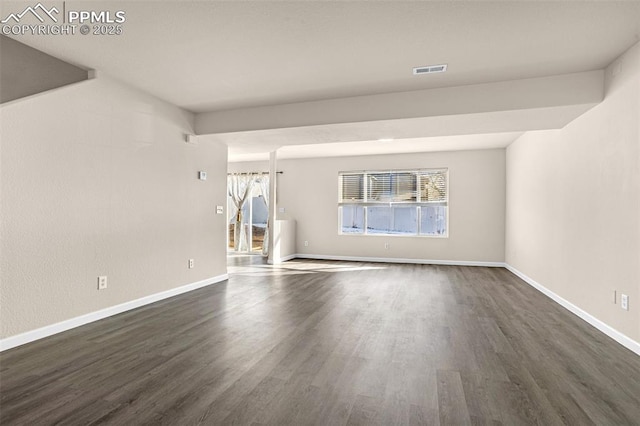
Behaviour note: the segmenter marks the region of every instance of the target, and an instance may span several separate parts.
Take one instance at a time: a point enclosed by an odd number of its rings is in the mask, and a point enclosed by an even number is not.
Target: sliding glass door
[[[263,252],[268,219],[268,194],[265,198],[264,192],[268,190],[269,175],[257,174],[230,175],[228,181],[229,188],[228,195],[228,247],[230,251],[259,254]],[[238,205],[242,206],[238,215]]]

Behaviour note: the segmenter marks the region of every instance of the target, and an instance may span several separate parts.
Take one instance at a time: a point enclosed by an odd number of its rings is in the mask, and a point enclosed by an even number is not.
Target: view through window
[[[339,173],[339,234],[433,236],[446,237],[448,233],[448,169],[419,169],[415,170],[373,171],[343,172]]]

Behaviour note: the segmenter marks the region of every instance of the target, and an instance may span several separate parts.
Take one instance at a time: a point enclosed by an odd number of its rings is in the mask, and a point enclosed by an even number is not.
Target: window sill
[[[395,238],[427,238],[444,239],[448,239],[449,237],[448,233],[441,235],[427,235],[405,234],[376,234],[354,233],[346,233],[338,232],[338,236],[343,236],[366,237],[379,237],[390,238],[388,237]]]

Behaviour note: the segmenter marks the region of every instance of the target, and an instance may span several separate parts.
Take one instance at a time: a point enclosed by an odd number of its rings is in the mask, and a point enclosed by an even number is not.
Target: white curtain
[[[259,174],[257,180],[258,184],[259,182],[261,192],[263,196],[264,201],[268,211],[269,207],[269,174]],[[269,229],[269,220],[267,220],[267,224],[265,228],[264,240],[263,245],[262,254],[266,256],[268,253]]]
[[[229,195],[232,200],[236,210],[234,230],[234,251],[244,251],[248,250],[248,245],[247,234],[242,222],[243,222],[243,217],[242,210],[251,192],[251,188],[255,180],[255,176],[238,174],[228,175],[228,189]]]

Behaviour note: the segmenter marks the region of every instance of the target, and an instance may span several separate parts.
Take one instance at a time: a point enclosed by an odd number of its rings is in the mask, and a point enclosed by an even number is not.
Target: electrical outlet
[[[621,308],[628,311],[629,309],[629,304],[628,295],[622,294],[621,295]]]
[[[194,259],[189,259],[189,264],[188,262],[189,268],[189,269],[193,269],[195,265],[195,263]]]
[[[308,241],[304,241],[304,245],[305,247],[309,246],[309,242]]]
[[[107,276],[99,276],[98,279],[98,290],[102,290],[107,289]]]
[[[390,243],[386,242],[385,244],[384,242],[384,247],[385,249],[389,249],[390,247]]]

